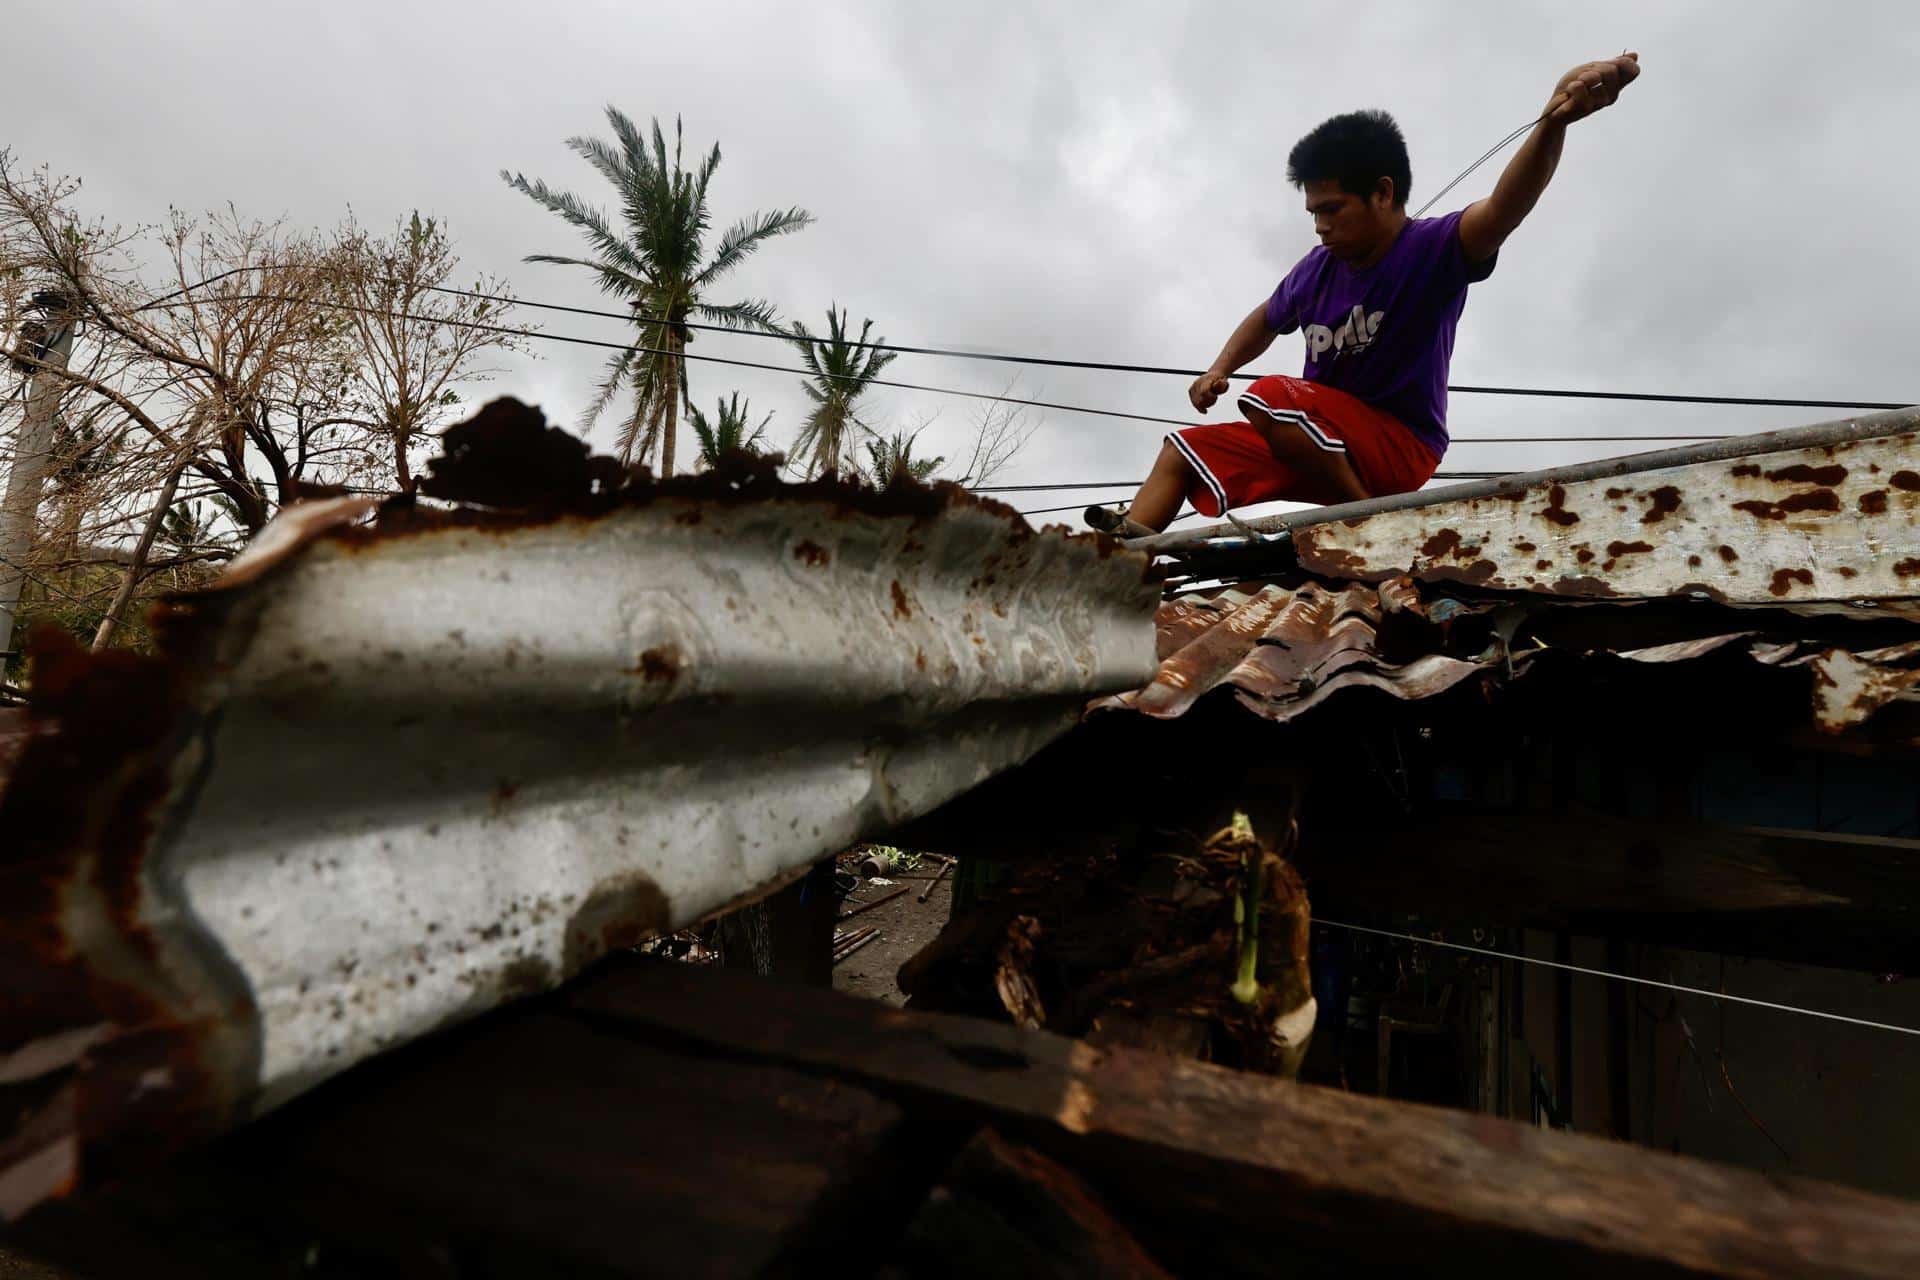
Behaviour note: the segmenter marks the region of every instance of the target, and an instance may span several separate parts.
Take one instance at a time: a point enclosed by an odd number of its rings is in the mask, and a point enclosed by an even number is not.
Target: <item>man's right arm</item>
[[[1229,390],[1229,376],[1265,352],[1278,335],[1266,325],[1267,303],[1263,300],[1236,328],[1209,369],[1195,380],[1189,391],[1190,401],[1197,410],[1205,412],[1211,409],[1219,397]]]

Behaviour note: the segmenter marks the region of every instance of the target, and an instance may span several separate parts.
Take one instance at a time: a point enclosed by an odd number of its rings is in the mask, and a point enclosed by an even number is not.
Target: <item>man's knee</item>
[[[1186,473],[1191,471],[1191,466],[1182,452],[1170,442],[1164,442],[1154,464],[1154,470],[1163,473]]]
[[[1284,463],[1311,465],[1318,460],[1312,457],[1312,444],[1298,426],[1290,422],[1277,422],[1263,416],[1257,419],[1249,415],[1249,422],[1261,436],[1275,459]]]

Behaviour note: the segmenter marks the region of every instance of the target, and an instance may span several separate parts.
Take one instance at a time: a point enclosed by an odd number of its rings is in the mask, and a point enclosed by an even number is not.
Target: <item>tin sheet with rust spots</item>
[[[1739,653],[1756,665],[1807,672],[1807,722],[1828,733],[1845,733],[1894,701],[1920,700],[1920,623],[1857,609],[1825,611],[1799,606],[1731,608],[1710,604],[1662,605],[1661,631],[1682,630],[1686,639],[1658,640],[1646,609],[1617,605],[1469,593],[1400,576],[1377,583],[1245,583],[1178,596],[1163,603],[1158,618],[1159,671],[1146,687],[1094,702],[1090,712],[1128,711],[1165,720],[1184,715],[1205,695],[1226,688],[1244,708],[1272,721],[1294,721],[1343,691],[1366,688],[1410,702],[1433,697],[1469,683],[1522,679],[1547,654],[1668,665]],[[1563,638],[1584,632],[1593,638],[1570,649]],[[1885,643],[1889,634],[1911,638]]]
[[[96,1178],[118,1152],[167,1147],[268,1109],[365,1057],[569,976],[606,951],[707,916],[1019,763],[1071,726],[1089,697],[1140,685],[1155,669],[1152,621],[1160,590],[1145,557],[1104,538],[1035,531],[1007,507],[947,489],[780,485],[766,463],[662,483],[621,471],[519,405],[499,401],[456,430],[422,488],[449,505],[393,500],[369,526],[352,500],[293,509],[213,591],[173,601],[157,619],[162,656],[43,650],[25,744],[0,806],[7,841],[0,968],[17,999],[0,1006],[0,1080],[10,1128],[0,1134],[0,1215]]]
[[[1725,461],[1714,461],[1384,512],[1358,520],[1313,524],[1294,533],[1301,567],[1335,577],[1377,581],[1404,573],[1431,582],[1451,581],[1481,588],[1599,599],[1680,597],[1749,603],[1920,599],[1920,473],[1920,435],[1910,432]]]

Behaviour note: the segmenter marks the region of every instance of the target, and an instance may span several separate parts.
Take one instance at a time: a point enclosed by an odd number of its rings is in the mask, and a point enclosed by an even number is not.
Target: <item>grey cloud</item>
[[[471,267],[508,276],[523,296],[592,306],[598,297],[584,275],[519,262],[526,252],[572,249],[568,229],[498,183],[503,165],[599,197],[598,178],[561,146],[568,134],[603,131],[601,107],[685,119],[690,146],[722,142],[718,216],[799,203],[821,216],[817,227],[766,247],[730,283],[811,321],[836,300],[896,340],[1197,367],[1312,240],[1282,167],[1291,140],[1329,114],[1364,104],[1395,110],[1414,147],[1416,204],[1536,108],[1567,65],[1635,44],[1648,70],[1617,108],[1573,130],[1561,176],[1467,307],[1454,381],[1898,398],[1916,393],[1908,348],[1920,311],[1908,289],[1920,256],[1906,227],[1920,187],[1907,155],[1916,24],[1902,4],[1849,5],[1845,24],[1812,5],[1627,3],[1534,13],[1508,4],[1290,6],[1259,4],[549,6],[420,2],[315,6],[207,3],[42,6],[10,26],[10,73],[0,88],[7,140],[23,158],[84,175],[89,209],[129,224],[231,199],[245,212],[329,226],[350,206],[376,224],[418,206],[448,218]],[[1455,397],[1457,435],[1750,430],[1822,416]],[[1122,478],[1144,471],[1157,428],[1052,413],[1015,479]],[[1025,394],[1185,419],[1181,379],[1023,371]],[[598,353],[549,344],[494,383],[571,423],[599,363]],[[739,388],[790,430],[804,404],[789,376],[696,366],[699,401]],[[894,422],[938,413],[928,441],[957,449],[971,406],[914,392],[884,392],[873,407]],[[973,390],[998,390],[1011,374],[997,367],[903,357],[889,376]],[[1457,445],[1449,467],[1535,466],[1615,449]],[[692,353],[792,364],[780,344],[708,334]],[[617,322],[547,316],[550,331],[619,339]],[[1442,202],[1455,208],[1490,189],[1497,160]],[[1283,339],[1270,364],[1292,369],[1298,350]]]

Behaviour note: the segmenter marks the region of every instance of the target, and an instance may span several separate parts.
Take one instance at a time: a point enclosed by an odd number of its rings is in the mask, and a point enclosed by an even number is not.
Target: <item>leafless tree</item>
[[[989,402],[978,411],[975,421],[973,438],[960,472],[960,483],[975,486],[987,484],[1008,466],[1028,443],[1041,424],[1029,416],[1029,406],[1010,400],[1017,386],[1017,378],[1010,381],[1001,393],[1001,398]]]
[[[505,320],[511,304],[505,282],[483,275],[462,292],[452,288],[459,262],[445,226],[416,212],[386,237],[374,236],[350,220],[339,231],[333,251],[337,286],[353,341],[349,361],[349,397],[366,416],[359,424],[387,439],[395,482],[402,491],[413,488],[413,451],[460,402],[459,385],[483,380],[496,371],[482,363],[490,356],[525,349],[526,338]]]
[[[29,321],[25,301],[37,290],[64,298],[79,320],[73,355],[65,369],[35,355],[31,343],[13,342],[9,355],[16,380],[48,372],[62,384],[53,483],[57,525],[36,542],[33,570],[48,592],[63,592],[78,609],[109,590],[115,597],[98,637],[105,644],[141,582],[161,564],[176,570],[229,555],[288,501],[343,488],[386,491],[411,480],[410,452],[456,401],[463,381],[485,374],[483,355],[517,345],[519,334],[492,330],[503,304],[435,293],[458,266],[445,232],[431,219],[414,219],[389,238],[370,236],[351,223],[330,237],[242,217],[230,207],[198,218],[176,212],[162,225],[129,233],[82,221],[71,209],[77,184],[22,170],[0,151],[0,316],[13,336]],[[176,503],[213,501],[194,548],[154,562]],[[9,445],[20,413],[12,398],[0,403],[0,445]],[[80,573],[77,591],[49,580],[67,571],[119,564],[125,571]],[[502,293],[498,282],[482,279],[475,292]],[[168,279],[157,284],[148,266],[157,259]]]

